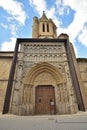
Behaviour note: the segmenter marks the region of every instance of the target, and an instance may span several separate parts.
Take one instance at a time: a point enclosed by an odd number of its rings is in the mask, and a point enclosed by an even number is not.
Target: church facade
[[[73,47],[69,40],[69,36],[66,34],[61,34],[57,37],[56,29],[56,25],[55,24],[52,20],[47,18],[44,12],[41,18],[34,17],[33,21],[32,38],[19,38],[17,39],[14,54],[10,72],[5,98],[3,108],[3,114],[8,113],[8,112],[13,114],[20,115],[33,115],[54,114],[70,114],[75,113],[79,111],[86,111],[87,109],[87,79],[84,77],[87,75],[87,59],[76,59]],[[83,70],[81,69],[86,70],[86,71],[81,71]],[[19,49],[20,47],[20,51],[18,51]]]

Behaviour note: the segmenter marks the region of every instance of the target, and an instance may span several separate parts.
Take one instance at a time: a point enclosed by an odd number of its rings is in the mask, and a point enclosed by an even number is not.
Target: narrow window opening
[[[43,22],[43,32],[45,32],[45,26]]]
[[[47,32],[49,32],[49,24],[47,22]]]

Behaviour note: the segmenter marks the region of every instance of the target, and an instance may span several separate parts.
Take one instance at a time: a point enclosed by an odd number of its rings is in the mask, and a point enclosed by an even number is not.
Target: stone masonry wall
[[[78,63],[78,67],[80,72],[82,83],[83,81],[83,87],[82,85],[84,92],[85,93],[82,93],[85,97],[84,101],[85,99],[84,103],[85,101],[85,108],[87,111],[87,60],[80,60],[78,61],[77,59]]]
[[[4,57],[0,58],[0,112],[2,112],[3,108],[4,101],[5,97],[6,91],[8,80],[9,75],[10,71],[11,64],[12,62],[12,58],[10,58],[7,56],[5,55],[7,54],[3,54],[7,57]],[[9,55],[9,54],[8,53],[8,55]]]
[[[60,104],[58,109],[59,109],[59,112],[60,114],[63,114],[63,113],[75,113],[77,111],[77,102],[76,101],[75,91],[74,91],[74,88],[72,84],[72,81],[71,81],[71,75],[70,75],[69,65],[68,65],[68,60],[67,61],[66,50],[65,50],[64,43],[46,43],[45,41],[44,43],[29,43],[29,44],[28,43],[23,43],[21,44],[21,50],[19,56],[18,56],[18,61],[17,61],[18,62],[17,71],[15,72],[16,74],[15,75],[17,76],[15,77],[14,90],[13,90],[13,98],[12,98],[13,99],[11,104],[11,109],[10,109],[11,113],[13,113],[13,114],[22,114],[24,112],[22,111],[22,105],[23,105],[23,89],[24,89],[23,80],[24,80],[24,78],[25,78],[28,72],[31,70],[31,68],[38,64],[37,63],[46,62],[54,66],[54,67],[58,68],[65,79],[66,80],[66,83],[64,85],[60,85],[60,87],[58,87],[59,89],[58,90],[56,89],[60,93],[60,96],[63,96],[63,95],[61,95],[62,94],[65,93],[66,90],[67,90],[67,95],[66,96],[67,96],[67,100],[66,103],[64,102],[65,98],[62,97],[61,100],[60,99],[57,99],[57,102],[58,100],[60,101]],[[33,110],[31,110],[33,114],[34,113],[34,109],[33,109],[33,103],[31,104],[31,107]],[[65,107],[64,106],[66,106],[67,109],[65,110]],[[61,100],[62,100],[62,104],[61,104]],[[66,104],[64,106],[62,104]],[[27,109],[27,108],[24,108],[24,109]],[[56,98],[58,98],[58,96]],[[28,110],[25,110],[28,111]],[[65,94],[64,95],[65,96]]]

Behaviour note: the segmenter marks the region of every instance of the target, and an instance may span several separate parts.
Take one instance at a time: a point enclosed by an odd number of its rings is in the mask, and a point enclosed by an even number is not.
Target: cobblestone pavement
[[[0,130],[87,130],[87,114],[77,114],[79,115],[75,114],[77,115],[57,115],[53,116],[55,115],[37,116],[20,116],[6,115],[0,116]]]

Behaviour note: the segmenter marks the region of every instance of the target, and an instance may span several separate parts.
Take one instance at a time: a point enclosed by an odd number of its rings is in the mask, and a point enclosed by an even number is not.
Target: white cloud
[[[72,23],[65,29],[63,31],[67,33],[70,37],[71,42],[74,42],[75,38],[77,37],[79,33],[82,29],[86,21],[86,17],[82,18],[83,16],[83,14],[77,12],[74,17],[74,19]]]
[[[78,38],[80,42],[81,41],[87,48],[87,35],[86,37],[87,33],[87,27],[85,27],[81,30],[83,31],[79,34]]]
[[[87,13],[87,0],[81,0],[83,1],[75,0],[70,1],[68,0],[63,0],[63,4],[67,6],[69,6],[73,9],[77,11],[81,11],[85,13],[85,10]]]
[[[11,35],[16,36],[16,33],[19,27],[17,26],[19,25],[13,24],[9,24],[9,25],[2,23],[0,25],[5,29],[10,29],[11,33]]]
[[[64,13],[65,8],[63,4],[63,1],[61,0],[56,0],[56,6],[58,15],[63,15]]]
[[[29,1],[32,7],[33,6],[34,6],[36,10],[37,10],[40,15],[42,14],[42,12],[46,10],[46,4],[45,0],[29,0]]]
[[[9,28],[8,27],[8,25],[1,23],[0,25],[5,29]]]
[[[68,28],[63,31],[65,31],[69,34],[71,41],[74,41],[76,37],[78,37],[79,34],[83,28],[85,23],[87,22],[87,0],[81,0],[83,1],[79,0],[81,1],[77,0],[70,0],[72,1],[68,0],[63,0],[63,4],[66,6],[68,6],[74,10],[75,11],[75,15],[73,21],[68,27]],[[82,39],[81,38],[79,39],[80,41],[81,42],[85,45]],[[86,38],[86,35],[85,36]]]
[[[16,33],[18,29],[18,26],[15,24],[10,24],[8,28],[11,30],[11,34],[14,36],[16,36]]]
[[[8,1],[4,0],[0,0],[0,7],[1,7],[9,14],[13,17],[13,19],[17,20],[19,23],[24,25],[25,23],[26,18],[26,14],[22,7],[22,4],[19,2],[15,0],[8,0],[10,1],[6,0]]]
[[[59,4],[58,7],[60,7],[59,5],[63,6],[60,8],[59,9],[58,13],[59,11],[63,16],[64,12],[63,13],[64,9],[69,7],[76,12],[75,13],[72,23],[66,28],[63,28],[59,27],[57,31],[59,33],[57,34],[63,33],[67,33],[69,36],[70,41],[72,42],[75,50],[76,56],[78,53],[77,54],[78,50],[74,43],[75,43],[75,39],[77,38],[80,42],[82,44],[87,47],[87,35],[86,37],[87,33],[87,27],[85,27],[85,23],[87,23],[87,0],[79,0],[81,1],[77,0],[62,0],[64,1],[60,0],[56,0],[56,5]],[[62,14],[61,12],[61,8],[63,8],[62,10]],[[71,12],[66,12],[69,13]]]
[[[2,51],[14,51],[16,40],[16,38],[12,37],[9,42],[6,41],[2,43],[1,50]]]

